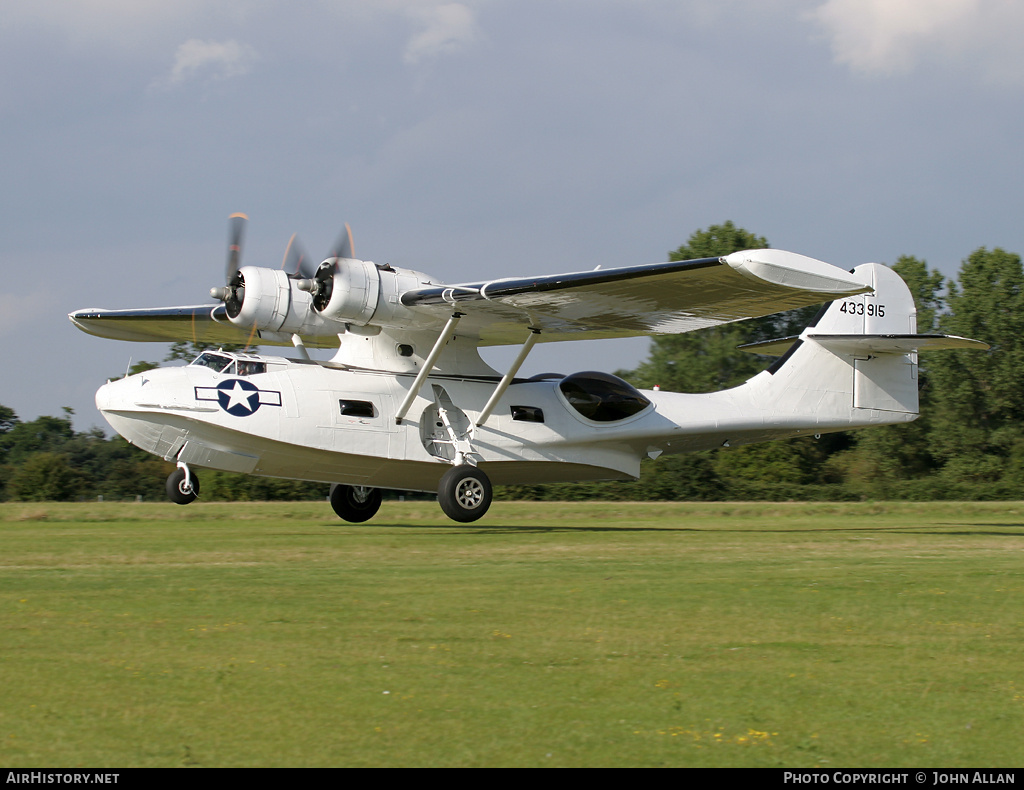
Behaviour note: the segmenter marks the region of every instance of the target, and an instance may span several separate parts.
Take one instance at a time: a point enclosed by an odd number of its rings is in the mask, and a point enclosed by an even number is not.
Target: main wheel
[[[440,481],[438,492],[438,501],[444,513],[453,520],[465,523],[474,521],[482,517],[488,510],[492,500],[492,486],[486,474],[474,466],[469,465],[453,466],[447,471]]]
[[[361,486],[350,486],[337,484],[332,486],[330,494],[331,504],[335,512],[341,519],[353,523],[362,523],[373,517],[379,510],[382,500],[382,493],[380,489]]]
[[[189,474],[191,485],[187,485],[185,472],[182,468],[178,468],[168,476],[166,484],[166,492],[169,499],[176,504],[185,505],[194,501],[199,494],[200,486],[198,478],[193,471]]]

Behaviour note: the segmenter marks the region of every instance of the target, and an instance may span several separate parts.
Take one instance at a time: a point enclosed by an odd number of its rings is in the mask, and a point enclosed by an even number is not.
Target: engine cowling
[[[231,294],[225,301],[229,318],[236,326],[255,327],[260,331],[310,335],[334,334],[338,331],[310,308],[311,296],[297,288],[296,281],[288,277],[285,271],[261,267],[245,266],[239,269],[229,286]]]
[[[329,320],[363,326],[368,325],[377,309],[380,295],[380,275],[377,266],[371,262],[345,258],[329,258],[322,263],[315,274],[312,301],[312,309]]]
[[[403,292],[429,286],[428,275],[411,270],[393,267],[389,265],[379,266],[373,262],[344,258],[331,258],[324,261],[317,270],[314,280],[300,283],[299,287],[308,289],[312,292],[311,308],[326,320],[357,326],[374,326],[400,328],[413,328],[431,325],[436,319],[412,311],[400,303],[400,297]]]

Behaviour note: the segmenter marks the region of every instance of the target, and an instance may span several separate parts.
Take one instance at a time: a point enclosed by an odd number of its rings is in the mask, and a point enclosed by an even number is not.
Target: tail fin
[[[832,301],[797,338],[751,345],[744,348],[759,353],[779,353],[786,343],[790,349],[767,372],[749,382],[771,405],[780,418],[812,415],[824,430],[885,423],[911,421],[918,415],[918,349],[957,348],[988,348],[985,343],[942,335],[917,335],[916,330],[916,307],[908,287],[894,271],[880,264],[871,263],[858,266],[853,272],[874,288],[872,292]]]
[[[917,415],[919,410],[917,348],[914,343],[916,332],[916,307],[908,287],[893,270],[879,264],[864,264],[853,271],[872,284],[873,292],[833,301],[814,327],[807,327],[801,337],[816,343],[852,363],[853,372],[853,408],[877,410]],[[884,340],[891,342],[898,338],[905,339],[905,345],[898,344],[891,350],[883,351],[879,343]]]

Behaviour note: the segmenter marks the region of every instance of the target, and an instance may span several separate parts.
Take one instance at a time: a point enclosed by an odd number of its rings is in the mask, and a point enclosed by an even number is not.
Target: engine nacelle
[[[324,261],[317,270],[313,289],[312,306],[315,311],[330,320],[362,326],[368,325],[377,309],[380,293],[380,276],[377,266],[371,262],[345,258],[332,258]]]
[[[410,310],[400,302],[401,293],[431,285],[427,275],[415,271],[348,258],[329,258],[320,265],[313,281],[301,283],[300,287],[310,289],[312,293],[311,308],[326,320],[357,326],[372,326],[403,328],[414,328],[432,325],[437,319]]]
[[[240,268],[229,286],[234,295],[226,301],[229,317],[233,324],[249,328],[255,326],[260,332],[276,332],[306,335],[323,335],[336,334],[339,330],[310,309],[311,296],[297,288],[296,281],[288,277],[285,271],[261,267],[245,266]]]

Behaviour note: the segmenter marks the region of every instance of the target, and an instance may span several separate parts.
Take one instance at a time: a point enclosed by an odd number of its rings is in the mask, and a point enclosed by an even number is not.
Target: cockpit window
[[[221,353],[203,352],[190,364],[207,367],[222,374],[230,375],[248,376],[266,372],[267,367],[265,362],[245,359],[236,359]]]
[[[559,388],[569,405],[583,417],[598,422],[611,422],[624,419],[642,411],[650,405],[650,401],[631,385],[619,378],[606,373],[596,372],[581,372],[566,377],[559,384]]]
[[[238,375],[245,376],[253,375],[266,372],[266,363],[247,360],[237,360],[237,371]]]
[[[234,361],[231,357],[210,352],[203,352],[191,363],[192,365],[203,366],[218,372],[225,372]]]

